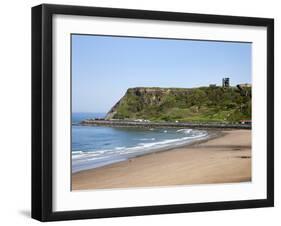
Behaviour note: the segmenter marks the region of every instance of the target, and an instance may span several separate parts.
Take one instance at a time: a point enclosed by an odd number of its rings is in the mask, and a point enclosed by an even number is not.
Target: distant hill
[[[169,88],[147,87],[138,87],[136,88],[129,88],[126,93],[111,109],[106,115],[106,119],[128,119],[133,120],[140,119],[144,119],[152,121],[187,122],[237,122],[246,119],[251,119],[251,87],[246,87],[242,88],[232,87],[225,88],[221,87],[210,87],[188,88]]]

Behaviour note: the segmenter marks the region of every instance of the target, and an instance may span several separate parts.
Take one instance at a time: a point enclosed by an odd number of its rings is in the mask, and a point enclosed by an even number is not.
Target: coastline
[[[224,135],[220,130],[216,129],[209,129],[205,130],[207,134],[201,137],[198,137],[194,139],[184,141],[184,139],[175,143],[166,145],[168,144],[167,143],[163,146],[159,145],[159,142],[157,146],[152,148],[150,143],[148,150],[143,147],[143,151],[138,151],[131,153],[126,156],[124,154],[119,158],[111,159],[108,161],[100,162],[97,164],[91,164],[84,166],[77,167],[77,165],[74,167],[77,169],[73,169],[74,165],[73,158],[72,161],[72,174],[73,174],[87,170],[89,170],[103,167],[117,163],[121,162],[128,161],[131,159],[141,157],[143,156],[161,152],[173,150],[179,148],[188,147],[193,145],[194,144],[198,144],[215,138]],[[88,156],[87,158],[93,158],[89,156]]]
[[[82,171],[72,174],[72,190],[101,189],[139,187],[164,186],[215,183],[221,183],[242,182],[251,181],[251,130],[237,129],[235,130],[217,130],[216,135],[204,140],[200,140],[188,145],[160,151],[132,158],[128,160],[97,168]]]

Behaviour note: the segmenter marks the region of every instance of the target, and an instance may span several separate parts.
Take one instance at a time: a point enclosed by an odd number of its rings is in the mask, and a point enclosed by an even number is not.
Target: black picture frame
[[[107,8],[75,6],[57,5],[43,4],[32,8],[32,218],[42,221],[71,220],[78,219],[116,217],[141,215],[160,214],[203,211],[236,209],[265,207],[269,207],[274,206],[274,20],[266,18],[243,17],[170,12],[135,10],[129,9]],[[267,28],[267,151],[267,198],[265,199],[217,202],[186,204],[173,204],[167,205],[104,209],[86,210],[79,210],[55,212],[52,209],[52,109],[52,18],[54,14],[74,15],[137,19],[190,22],[235,25],[262,26]]]

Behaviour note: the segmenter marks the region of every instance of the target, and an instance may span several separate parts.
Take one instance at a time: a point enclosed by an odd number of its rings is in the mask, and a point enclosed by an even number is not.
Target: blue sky
[[[107,112],[125,93],[128,88],[135,87],[180,87],[187,88],[203,86],[207,86],[213,84],[221,85],[221,81],[223,77],[229,77],[231,85],[235,85],[239,83],[251,83],[251,43],[246,43],[203,41],[161,39],[139,38],[86,35],[72,35],[72,108],[73,112]]]

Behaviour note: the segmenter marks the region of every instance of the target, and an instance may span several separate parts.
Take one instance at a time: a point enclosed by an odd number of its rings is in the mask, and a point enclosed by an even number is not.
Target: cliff
[[[251,87],[240,88],[232,87],[227,88],[217,87],[182,88],[168,88],[146,87],[129,88],[124,96],[113,106],[107,114],[105,120],[116,119],[125,119],[132,120],[141,119],[159,122],[163,121],[168,122],[237,122],[246,119],[251,119]]]

